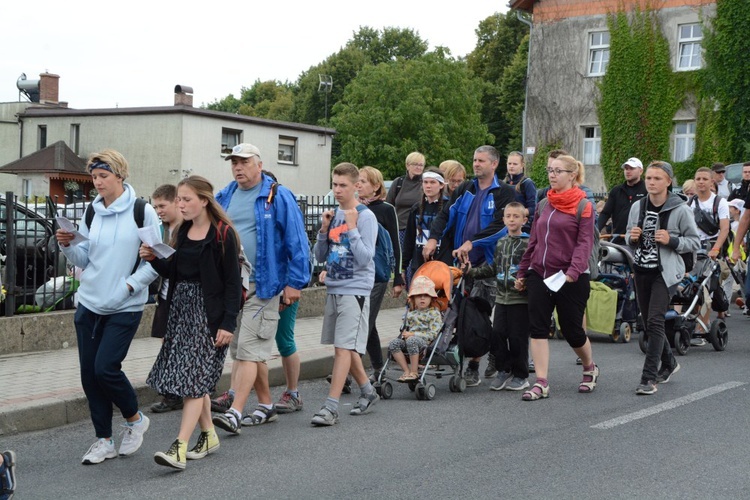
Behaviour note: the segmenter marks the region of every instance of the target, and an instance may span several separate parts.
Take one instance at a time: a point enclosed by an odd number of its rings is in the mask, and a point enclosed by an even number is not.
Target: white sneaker
[[[85,455],[83,456],[82,463],[87,465],[100,463],[107,459],[117,458],[117,452],[113,441],[111,440],[98,439],[95,443],[93,443]]]
[[[143,440],[143,434],[148,430],[150,422],[149,418],[141,412],[139,412],[142,421],[131,424],[123,424],[122,427],[126,428],[122,431],[123,437],[120,447],[119,452],[120,456],[125,456],[133,454],[141,447]]]

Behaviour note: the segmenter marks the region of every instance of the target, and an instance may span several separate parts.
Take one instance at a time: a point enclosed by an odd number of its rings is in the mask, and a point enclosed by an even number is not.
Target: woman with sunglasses
[[[532,356],[536,370],[536,383],[521,398],[527,402],[549,397],[549,386],[547,378],[549,359],[548,339],[550,318],[556,307],[561,332],[568,343],[582,361],[583,367],[583,378],[577,389],[582,393],[591,393],[597,385],[599,370],[593,360],[591,344],[582,325],[583,317],[590,291],[588,261],[593,247],[595,210],[578,185],[584,174],[584,165],[570,156],[563,155],[551,161],[547,170],[550,186],[546,201],[537,206],[536,221],[532,228],[528,246],[519,266],[515,288],[528,291],[530,344]],[[557,287],[547,281],[556,277],[560,282]],[[577,214],[580,204],[585,204],[579,221]]]

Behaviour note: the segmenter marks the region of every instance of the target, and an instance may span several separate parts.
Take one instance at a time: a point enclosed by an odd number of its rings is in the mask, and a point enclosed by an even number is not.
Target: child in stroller
[[[412,281],[409,293],[409,311],[406,316],[405,327],[401,334],[389,343],[389,351],[395,361],[403,371],[403,375],[399,378],[397,382],[410,382],[419,379],[418,369],[420,353],[437,337],[442,326],[442,317],[437,302],[437,295],[434,282],[425,276],[418,276]],[[409,362],[407,366],[405,353],[409,355]]]

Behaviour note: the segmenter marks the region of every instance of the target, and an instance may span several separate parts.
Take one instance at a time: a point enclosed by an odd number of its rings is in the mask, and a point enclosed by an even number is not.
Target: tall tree
[[[319,125],[325,125],[326,111],[330,118],[334,104],[340,101],[346,87],[366,64],[377,64],[398,59],[413,59],[423,56],[426,52],[428,43],[420,38],[418,33],[410,29],[387,27],[381,31],[364,25],[357,31],[342,49],[300,75],[297,85],[294,102],[293,116],[295,120],[304,123]],[[319,91],[319,75],[329,75],[332,79],[333,85],[328,95]]]
[[[418,150],[426,155],[428,163],[435,164],[450,158],[467,162],[476,146],[493,141],[481,119],[481,84],[468,73],[465,63],[445,57],[442,52],[429,54],[419,59],[397,61],[365,66],[345,90],[344,98],[335,106],[332,124],[337,130],[341,150],[334,161],[351,161],[360,165],[372,165],[382,170],[386,178],[393,178],[403,173],[403,162],[408,153]]]
[[[409,28],[387,27],[381,31],[365,26],[360,28],[358,32],[354,33],[353,38],[346,45],[358,48],[366,54],[371,64],[394,61],[399,58],[408,59],[414,59],[422,56],[428,51],[428,41],[422,40],[418,33]]]
[[[232,93],[223,99],[210,103],[205,107],[208,109],[264,118],[286,121],[290,121],[292,117],[291,113],[292,107],[292,84],[270,80],[263,82],[257,80],[250,88],[242,87],[240,99],[235,98]]]
[[[716,16],[711,22],[710,29],[705,29],[703,43],[706,66],[705,72],[704,95],[718,105],[716,120],[716,127],[718,143],[719,159],[730,162],[745,161],[750,158],[750,82],[747,58],[750,53],[750,39],[747,35],[747,30],[750,25],[750,11],[746,0],[717,0],[716,5]]]
[[[528,33],[528,27],[518,20],[514,10],[504,14],[496,13],[481,21],[476,31],[477,41],[476,48],[466,57],[469,70],[483,81],[482,116],[490,131],[495,137],[494,144],[502,153],[510,149],[510,136],[520,132],[511,132],[512,127],[504,106],[509,96],[501,90],[504,75],[513,61],[523,39]],[[509,115],[514,114],[511,109]],[[514,74],[518,68],[514,68]]]

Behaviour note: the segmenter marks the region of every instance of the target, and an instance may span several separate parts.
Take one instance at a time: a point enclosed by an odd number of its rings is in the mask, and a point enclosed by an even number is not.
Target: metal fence
[[[16,197],[11,191],[4,196],[0,195],[0,266],[5,299],[0,305],[0,315],[11,316],[15,314],[73,308],[72,296],[78,286],[73,274],[73,267],[59,249],[54,234],[58,227],[54,216],[64,216],[77,225],[81,223],[88,201],[79,199],[68,203],[56,198],[41,198],[31,201]],[[299,196],[297,201],[303,216],[304,224],[311,250],[316,238],[322,213],[337,206],[336,200],[328,196]],[[312,284],[325,265],[316,261],[311,251]],[[598,199],[605,193],[596,193]]]
[[[67,309],[73,307],[73,294],[77,287],[72,265],[61,252],[54,236],[58,227],[55,216],[64,216],[78,226],[82,221],[89,200],[77,200],[67,203],[57,198],[39,198],[28,200],[19,197],[8,191],[4,196],[0,194],[0,273],[4,290],[4,300],[0,305],[0,315],[11,316],[15,314]],[[311,249],[320,226],[320,220],[322,212],[336,207],[335,200],[321,196],[297,197]],[[311,254],[311,263],[314,277],[322,270],[323,265],[315,261]]]

